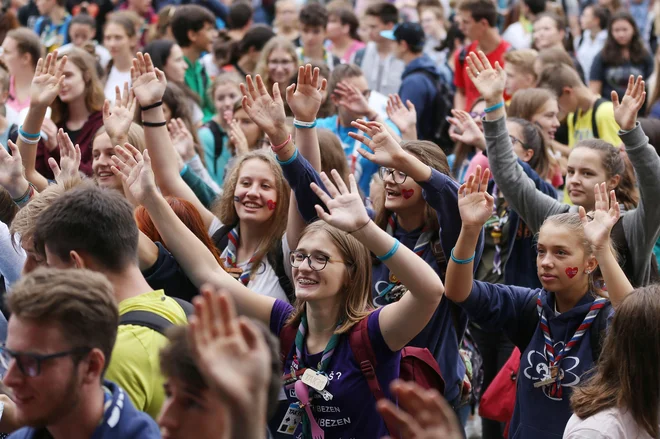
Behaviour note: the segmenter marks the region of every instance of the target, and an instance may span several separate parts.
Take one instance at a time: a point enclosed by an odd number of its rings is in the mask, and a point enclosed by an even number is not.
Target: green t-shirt
[[[204,67],[199,60],[199,59],[193,63],[184,55],[184,59],[188,66],[184,79],[187,86],[201,98],[201,108],[204,114],[203,123],[207,122],[212,118],[215,113],[215,108],[211,98],[208,93],[209,79]]]

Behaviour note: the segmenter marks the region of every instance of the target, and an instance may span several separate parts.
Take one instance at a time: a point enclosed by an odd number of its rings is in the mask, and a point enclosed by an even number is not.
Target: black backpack
[[[294,288],[289,278],[286,273],[284,265],[284,257],[281,240],[278,240],[276,245],[267,252],[266,258],[273,269],[278,279],[279,284],[290,303],[295,303],[295,293]],[[235,225],[224,225],[214,233],[212,237],[212,240],[220,253],[222,253],[226,247],[228,242],[228,235]]]
[[[119,325],[135,325],[149,328],[165,336],[168,328],[169,328],[175,325],[164,317],[151,311],[139,310],[130,311],[120,316]],[[179,298],[170,297],[173,299],[180,305],[188,319],[194,314],[194,308],[192,304]]]
[[[441,147],[443,151],[451,149],[454,145],[449,135],[450,124],[447,120],[447,116],[451,116],[451,110],[453,107],[455,94],[442,78],[439,78],[427,71],[418,71],[428,78],[435,86],[436,91],[432,106],[433,122],[434,129],[432,133],[421,140],[428,140]]]
[[[221,128],[217,122],[211,120],[203,125],[208,128],[211,132],[213,136],[214,142],[214,152],[213,159],[210,163],[212,167],[211,172],[217,172],[217,160],[223,152],[223,140],[226,135]]]

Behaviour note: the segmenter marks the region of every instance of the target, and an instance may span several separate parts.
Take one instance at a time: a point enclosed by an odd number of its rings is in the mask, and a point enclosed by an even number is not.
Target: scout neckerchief
[[[501,276],[502,272],[502,260],[501,255],[502,251],[501,244],[502,230],[508,220],[508,209],[505,205],[498,210],[498,205],[497,201],[498,197],[498,189],[496,184],[493,184],[492,194],[495,200],[491,217],[489,219],[485,224],[485,230],[490,230],[490,235],[492,238],[495,245],[495,253],[493,259],[493,268],[491,272]]]
[[[548,382],[550,396],[558,398],[562,398],[561,373],[561,362],[574,346],[578,344],[595,319],[601,309],[605,306],[607,299],[600,297],[595,299],[583,321],[569,341],[563,347],[556,357],[554,351],[554,342],[550,333],[549,326],[546,318],[541,299],[540,292],[537,301],[537,308],[540,320],[539,324],[543,332],[550,374],[554,381]]]
[[[434,232],[430,227],[425,225],[413,249],[414,252],[421,258],[424,253],[430,245],[433,237]],[[395,287],[400,284],[397,278],[392,274],[390,274],[388,286],[379,293],[379,297],[385,296]],[[397,225],[396,214],[393,213],[388,219],[386,231],[390,236],[394,236]]]
[[[295,355],[294,362],[296,362],[298,371],[304,368],[303,357],[303,353],[306,336],[308,328],[306,313],[303,313],[301,319],[295,339]],[[341,336],[335,332],[331,337],[323,352],[320,362],[316,366],[315,373],[325,375],[325,372],[339,342]],[[311,428],[310,421],[305,412],[303,412],[302,423],[303,438],[311,438]],[[296,371],[292,362],[291,375],[296,377]],[[312,388],[314,390],[318,392],[318,389]],[[338,326],[342,324],[340,322]]]
[[[228,233],[228,238],[227,245],[221,256],[229,267],[233,268],[237,268],[237,250],[239,243],[239,226],[238,224]],[[250,280],[250,276],[252,268],[252,264],[255,258],[254,254],[247,263],[245,268],[240,275],[239,279],[246,287]]]

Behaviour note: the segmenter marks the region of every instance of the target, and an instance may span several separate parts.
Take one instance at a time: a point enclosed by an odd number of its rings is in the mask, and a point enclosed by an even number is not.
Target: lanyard
[[[555,357],[554,346],[554,342],[550,333],[549,327],[541,301],[541,293],[537,298],[537,308],[540,320],[539,324],[543,332],[548,361],[552,376],[556,380],[551,384],[550,395],[554,397],[561,398],[562,394],[561,381],[562,377],[559,369],[561,362],[571,350],[574,346],[578,344],[595,319],[601,309],[605,306],[607,299],[600,297],[595,299],[583,321],[579,326],[569,342],[564,345],[559,353]]]
[[[230,267],[237,268],[237,249],[240,237],[239,236],[239,225],[237,224],[235,228],[232,229],[228,235],[228,239],[227,246],[223,252],[222,256]],[[255,258],[254,254],[250,259],[245,269],[240,273],[239,279],[246,287],[249,282],[252,268],[252,264]]]

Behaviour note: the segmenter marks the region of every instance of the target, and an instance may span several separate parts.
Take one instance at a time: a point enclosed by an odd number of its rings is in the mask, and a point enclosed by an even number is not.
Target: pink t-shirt
[[[14,76],[10,77],[9,97],[6,102],[6,104],[13,109],[18,113],[19,113],[24,109],[29,107],[30,101],[29,97],[23,101],[19,101],[16,97]]]
[[[342,63],[349,63],[350,61],[351,56],[357,51],[365,47],[365,43],[364,43],[360,41],[354,40],[350,47],[348,48],[341,59]],[[332,50],[332,45],[330,45],[328,49]]]

